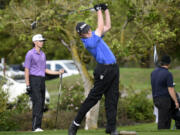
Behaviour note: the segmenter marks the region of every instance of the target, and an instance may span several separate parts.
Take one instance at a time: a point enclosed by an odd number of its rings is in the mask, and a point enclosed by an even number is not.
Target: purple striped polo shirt
[[[33,48],[27,52],[25,59],[24,67],[29,69],[29,73],[30,75],[39,76],[45,77],[46,61],[46,57],[43,51],[41,51],[41,49],[39,54],[35,49],[36,48]]]

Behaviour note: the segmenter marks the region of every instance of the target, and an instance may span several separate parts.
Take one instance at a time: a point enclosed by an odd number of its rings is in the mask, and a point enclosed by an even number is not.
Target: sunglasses
[[[44,40],[40,40],[42,41],[37,41],[40,42],[44,42]]]

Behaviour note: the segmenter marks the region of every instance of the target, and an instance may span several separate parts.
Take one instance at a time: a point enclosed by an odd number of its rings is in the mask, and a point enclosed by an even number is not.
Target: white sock
[[[74,121],[73,120],[74,125],[79,126],[81,125],[79,124]]]

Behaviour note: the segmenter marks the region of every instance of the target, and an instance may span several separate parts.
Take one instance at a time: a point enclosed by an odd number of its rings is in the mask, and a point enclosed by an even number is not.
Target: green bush
[[[15,130],[18,128],[18,124],[17,126],[16,121],[12,121],[13,113],[11,110],[6,110],[0,113],[0,131],[6,131]]]
[[[29,96],[27,94],[23,94],[19,96],[18,96],[16,100],[12,103],[13,105],[13,106],[12,110],[18,114],[25,113],[30,111],[30,107],[31,107],[29,100],[30,102]]]
[[[153,112],[153,104],[152,100],[151,100],[147,98],[147,94],[146,91],[142,91],[139,93],[137,93],[131,96],[127,97],[126,102],[128,103],[126,104],[127,110],[127,117],[136,121],[137,122],[139,122],[152,121],[154,117]]]
[[[19,130],[22,125],[24,125],[23,117],[23,113],[29,112],[30,110],[28,105],[29,97],[28,99],[27,95],[22,95],[17,98],[17,100],[10,105],[9,103],[8,105],[8,97],[7,93],[6,93],[1,89],[1,85],[0,87],[0,119],[0,131],[4,131]],[[19,116],[20,115],[22,116]]]
[[[82,85],[78,82],[75,82],[71,87],[67,88],[68,87],[63,87],[62,92],[60,98],[60,104],[59,109],[62,110],[66,111],[68,110],[77,112],[77,111],[84,100],[84,89]]]
[[[68,129],[70,124],[71,124],[72,120],[74,120],[74,118],[76,114],[76,112],[72,111],[64,111],[62,110],[58,112],[58,116],[57,113],[57,112],[53,110],[49,110],[49,111],[45,113],[43,118],[42,127],[44,129],[55,129],[53,128],[62,129]],[[56,123],[56,114],[57,116],[57,126]]]
[[[150,91],[146,90],[134,90],[134,88],[132,87],[125,88],[124,86],[120,84],[120,90],[126,90],[127,96],[126,96],[122,98],[120,97],[118,102],[117,123],[119,125],[124,125],[131,124],[139,122],[148,122],[153,121],[154,117],[153,112],[153,105],[152,100],[147,98],[147,95],[150,94]],[[76,112],[79,110],[79,106],[81,105],[84,100],[84,91],[83,87],[80,83],[76,82],[69,88],[64,87],[62,91],[62,93],[60,107],[59,109],[62,111],[67,111]],[[100,107],[100,112],[99,117],[98,124],[100,127],[104,127],[106,123],[106,116],[104,104],[104,95],[101,100]],[[60,119],[62,119],[67,118],[64,116],[65,117]]]
[[[152,100],[147,98],[147,95],[150,93],[147,91],[140,91],[136,93],[133,89],[131,89],[131,88],[127,90],[127,96],[123,97],[120,97],[118,102],[117,119],[117,125],[126,125],[142,122],[151,122],[154,120],[153,109],[153,104]],[[106,123],[106,116],[104,104],[104,97],[103,97],[100,104],[100,111],[98,123],[100,127],[105,127]]]
[[[30,112],[26,112],[20,113],[14,112],[12,116],[9,118],[10,120],[11,121],[15,123],[16,123],[14,130],[13,128],[9,129],[12,131],[12,130],[23,131],[31,131],[32,129],[32,111],[28,111]]]
[[[0,113],[4,112],[6,110],[7,106],[8,97],[7,93],[4,92],[1,88],[3,86],[0,85]]]
[[[12,121],[11,120],[12,113],[11,111],[7,109],[7,105],[8,97],[7,93],[6,93],[1,89],[2,87],[2,85],[0,85],[0,131],[5,131],[13,129],[13,130],[16,129],[16,123]]]

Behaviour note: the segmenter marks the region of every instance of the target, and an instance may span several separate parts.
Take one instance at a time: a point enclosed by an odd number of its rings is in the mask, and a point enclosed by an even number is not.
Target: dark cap
[[[171,62],[171,58],[167,55],[165,55],[161,57],[161,63],[164,65],[169,65]]]
[[[88,33],[88,32],[90,28],[90,26],[84,22],[80,22],[76,25],[76,29],[77,33],[81,34],[85,34]]]

